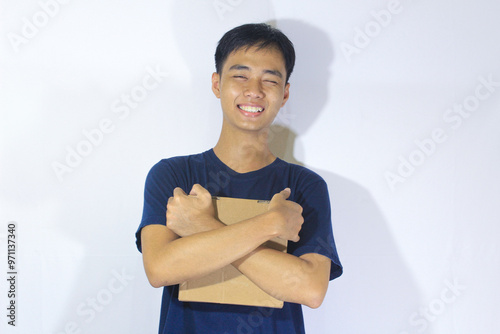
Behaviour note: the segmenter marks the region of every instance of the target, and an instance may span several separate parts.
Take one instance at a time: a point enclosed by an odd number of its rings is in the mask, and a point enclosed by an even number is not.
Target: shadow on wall
[[[345,334],[374,333],[395,334],[416,332],[416,328],[411,326],[407,318],[422,305],[418,288],[402,259],[381,212],[370,193],[360,185],[337,174],[307,166],[320,174],[329,186],[335,235],[338,251],[345,269],[342,277],[332,283],[329,294],[321,309],[310,311],[305,307],[307,330],[316,334],[337,332]],[[322,112],[342,112],[338,110],[323,111],[330,92],[334,88],[328,87],[332,74],[329,72],[334,60],[333,46],[329,36],[319,28],[298,20],[268,21],[276,16],[269,0],[245,1],[222,13],[218,20],[207,14],[214,10],[209,5],[191,1],[175,2],[172,8],[172,27],[175,31],[177,46],[192,74],[189,92],[207,92],[207,95],[189,96],[188,103],[207,103],[206,98],[211,100],[210,110],[221,110],[211,93],[209,77],[206,81],[198,81],[200,72],[210,74],[214,70],[213,57],[217,41],[227,30],[244,23],[266,21],[284,31],[294,43],[297,56],[296,66],[291,78],[291,96],[286,106],[279,114],[270,134],[270,147],[275,154],[284,160],[302,165],[294,156],[294,152],[305,150],[300,144],[300,136],[306,133]],[[208,119],[205,125],[218,135],[214,129],[220,129],[220,120]],[[211,39],[191,38],[191,36],[216,36]],[[331,156],[326,150],[325,155]]]
[[[397,248],[383,215],[369,192],[359,184],[331,172],[308,166],[322,176],[328,184],[332,203],[332,217],[337,248],[344,267],[344,275],[332,282],[330,291],[321,309],[309,311],[305,308],[307,328],[315,333],[404,333],[413,333],[417,329],[409,323],[410,314],[418,311],[421,304],[419,291]],[[303,22],[292,20],[279,20],[276,25],[287,34],[295,45],[297,56],[296,68],[291,79],[291,97],[286,107],[282,111],[285,115],[277,118],[277,124],[272,127],[271,149],[279,157],[290,162],[304,165],[294,157],[294,150],[308,150],[300,146],[300,135],[304,134],[316,120],[321,112],[343,112],[339,110],[324,110],[328,93],[334,89],[327,86],[331,75],[329,71],[334,59],[333,47],[328,35],[319,29]],[[326,144],[324,155],[330,159],[341,159],[341,157],[332,157]]]

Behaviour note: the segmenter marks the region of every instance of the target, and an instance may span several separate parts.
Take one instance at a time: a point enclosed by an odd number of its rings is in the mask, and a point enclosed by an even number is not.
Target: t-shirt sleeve
[[[330,202],[327,185],[321,177],[318,181],[311,183],[302,190],[295,194],[295,200],[302,206],[303,210],[304,223],[299,234],[300,238],[299,242],[289,242],[289,248],[288,252],[296,256],[300,256],[309,253],[315,253],[323,255],[331,259],[330,281],[342,275],[343,269],[337,251],[334,239],[331,218],[331,211]]]
[[[145,184],[144,197],[144,202],[142,218],[139,226],[136,232],[136,243],[138,250],[142,252],[141,237],[141,231],[143,227],[153,224],[159,224],[166,225],[166,207],[169,197],[171,197],[173,192],[175,181],[175,177],[167,161],[163,160],[152,167],[147,176]]]

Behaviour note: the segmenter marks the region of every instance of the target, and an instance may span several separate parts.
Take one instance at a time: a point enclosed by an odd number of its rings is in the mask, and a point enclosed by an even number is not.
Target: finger
[[[284,197],[284,199],[288,199],[291,193],[291,189],[287,187],[288,188],[286,188],[279,193]]]
[[[194,184],[189,194],[190,195],[195,196],[206,195],[208,194],[209,196],[208,190],[207,190],[199,184]]]
[[[186,194],[183,189],[179,188],[181,187],[177,187],[173,190],[173,194],[174,198],[176,196],[180,196],[184,195],[185,196]]]

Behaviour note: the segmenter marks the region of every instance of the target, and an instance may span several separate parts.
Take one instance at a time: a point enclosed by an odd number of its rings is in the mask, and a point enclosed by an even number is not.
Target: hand
[[[289,240],[296,242],[300,240],[299,235],[304,220],[302,216],[302,207],[297,203],[287,200],[290,195],[291,191],[288,187],[282,191],[274,195],[270,202],[268,213],[274,213],[273,221],[276,225],[278,229],[278,237],[282,239]]]
[[[167,204],[167,210],[166,214],[167,222],[167,227],[179,236],[183,237],[217,228],[217,222],[215,219],[215,211],[210,193],[199,184],[195,184],[188,195],[179,187],[175,188],[173,192],[173,197],[170,197]]]

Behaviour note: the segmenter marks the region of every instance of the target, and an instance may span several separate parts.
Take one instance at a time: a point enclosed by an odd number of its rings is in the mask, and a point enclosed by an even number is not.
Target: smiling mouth
[[[264,108],[251,106],[239,105],[238,104],[238,108],[243,111],[253,113],[260,113],[264,111]]]

